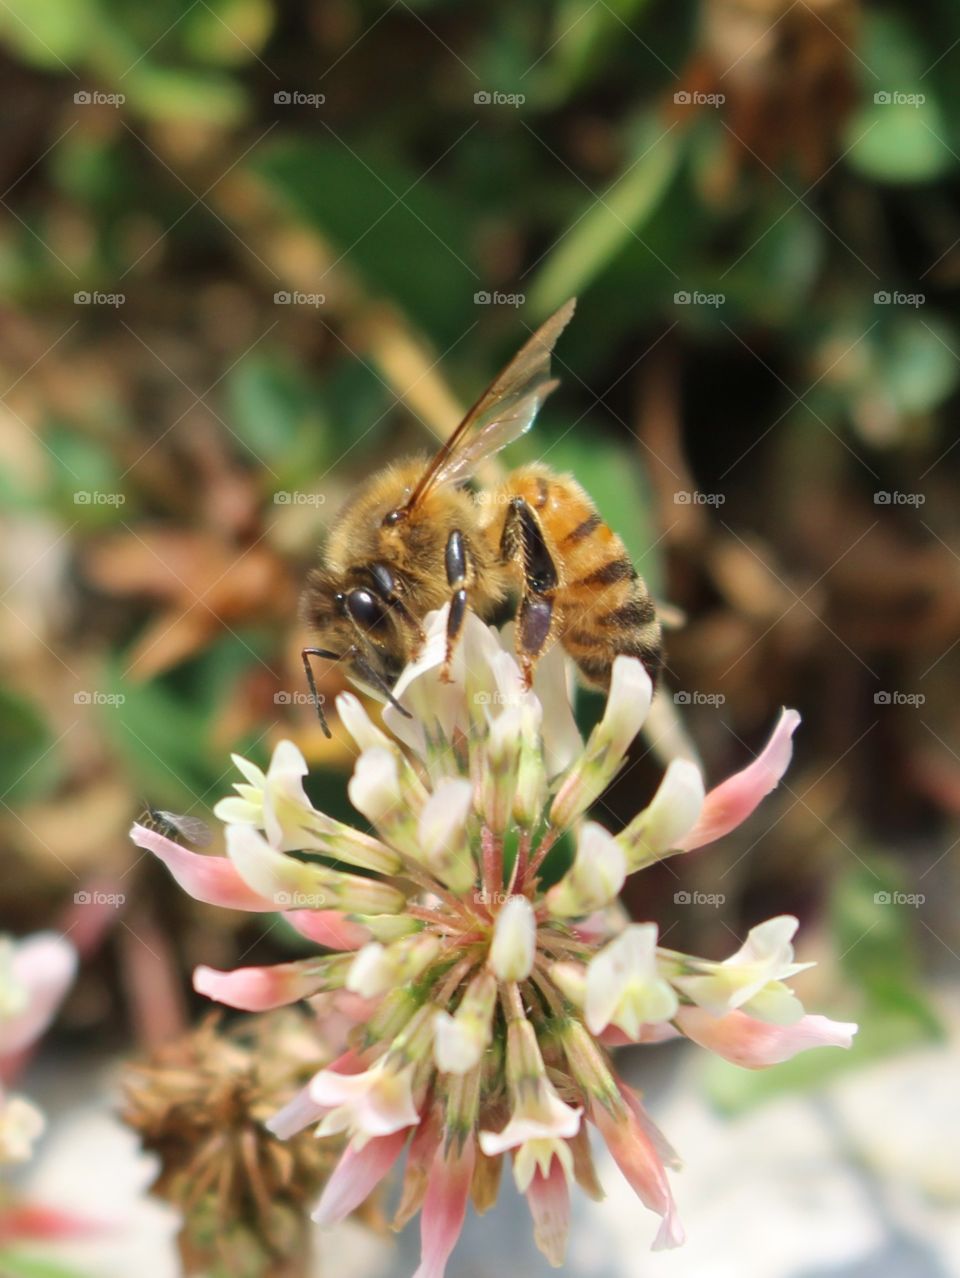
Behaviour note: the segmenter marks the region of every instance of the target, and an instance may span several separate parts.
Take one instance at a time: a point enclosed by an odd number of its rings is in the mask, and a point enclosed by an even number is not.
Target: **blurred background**
[[[345,818],[350,751],[321,735],[303,688],[295,605],[301,581],[352,483],[395,455],[432,448],[528,334],[571,294],[581,299],[554,361],[563,383],[506,464],[537,458],[577,475],[626,544],[669,619],[663,716],[692,740],[712,781],[750,760],[786,703],[804,715],[787,781],[746,826],[708,854],[642,876],[630,906],[678,945],[722,958],[752,923],[783,910],[800,914],[807,1005],[862,1024],[854,1053],[816,1053],[760,1075],[657,1047],[629,1062],[689,1167],[676,1186],[692,1243],[669,1258],[639,1253],[625,1197],[580,1210],[567,1269],[573,1274],[960,1275],[960,1171],[956,1162],[958,1033],[957,843],[960,839],[960,447],[960,13],[945,0],[863,6],[851,0],[585,0],[463,8],[449,0],[328,0],[322,5],[255,0],[3,0],[0,15],[4,131],[0,135],[0,520],[0,932],[66,929],[83,953],[82,972],[31,1079],[53,1116],[32,1184],[41,1197],[80,1199],[111,1223],[106,1235],[55,1262],[98,1275],[176,1275],[169,1218],[146,1208],[134,1140],[116,1125],[115,1062],[141,1056],[203,1014],[188,988],[193,964],[280,959],[296,946],[283,930],[191,903],[125,835],[146,802],[203,817],[231,785],[230,749],[264,761],[278,738],[292,735],[312,763],[316,803]],[[504,1204],[500,1231],[473,1227],[453,1272],[478,1276],[517,1262],[540,1274],[521,1206]],[[321,1246],[321,1273],[408,1273],[413,1249],[351,1225],[347,1246]],[[648,740],[599,813],[614,828],[652,794],[663,763]],[[598,702],[580,698],[585,727]]]

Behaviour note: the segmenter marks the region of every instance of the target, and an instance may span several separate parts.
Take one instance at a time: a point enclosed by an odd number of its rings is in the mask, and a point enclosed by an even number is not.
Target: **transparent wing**
[[[531,426],[544,400],[559,383],[550,376],[550,360],[554,345],[574,312],[577,299],[570,299],[539,328],[481,396],[431,461],[408,502],[407,510],[416,505],[429,490],[439,485],[462,481],[471,475],[480,463],[525,433]]]
[[[209,826],[200,818],[159,810],[157,814],[160,818],[179,832],[191,843],[197,846],[205,846],[212,841],[212,833]]]

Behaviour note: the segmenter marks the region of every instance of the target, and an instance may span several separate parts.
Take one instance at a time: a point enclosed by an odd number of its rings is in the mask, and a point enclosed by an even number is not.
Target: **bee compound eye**
[[[396,589],[396,582],[393,574],[385,564],[376,563],[370,566],[370,573],[378,593],[382,596],[389,597],[393,595]]]
[[[346,596],[346,606],[353,620],[362,628],[366,630],[379,630],[385,625],[387,618],[382,604],[370,591],[363,589],[354,589]]]

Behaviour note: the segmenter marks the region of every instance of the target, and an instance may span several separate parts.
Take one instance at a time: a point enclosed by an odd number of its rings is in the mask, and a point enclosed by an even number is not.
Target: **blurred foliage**
[[[0,925],[23,927],[71,898],[78,878],[131,872],[126,825],[145,800],[203,813],[227,789],[230,748],[264,759],[279,736],[294,734],[316,769],[315,798],[345,817],[346,745],[321,738],[303,694],[295,619],[298,583],[351,484],[390,457],[432,446],[531,329],[573,292],[581,303],[557,353],[563,385],[507,462],[539,457],[580,477],[656,592],[686,619],[668,635],[667,691],[690,690],[686,706],[663,699],[701,748],[711,779],[734,769],[758,747],[782,702],[805,714],[789,782],[725,848],[646,876],[632,905],[685,942],[729,953],[733,931],[783,908],[823,920],[826,950],[846,954],[836,974],[863,1002],[865,1054],[935,1032],[920,973],[951,969],[956,923],[945,907],[960,800],[960,739],[957,732],[960,531],[956,510],[960,257],[960,19],[954,5],[770,0],[624,0],[465,9],[447,0],[396,5],[370,0],[293,7],[261,0],[11,0],[0,7],[7,127],[0,142],[3,411],[0,463],[5,591],[0,612],[0,831],[6,863]],[[137,863],[130,895],[177,924],[179,964],[220,943],[228,960],[236,923],[163,894],[158,867]],[[660,768],[645,747],[599,808],[605,822],[624,821],[650,793]],[[906,891],[929,874],[922,918],[869,904],[889,874],[863,847],[892,858]],[[676,908],[674,875],[726,898],[721,911]],[[773,1088],[818,1067],[812,1056],[762,1082]],[[264,943],[251,923],[239,944],[284,945],[282,928]],[[757,1079],[725,1082],[731,1105]]]

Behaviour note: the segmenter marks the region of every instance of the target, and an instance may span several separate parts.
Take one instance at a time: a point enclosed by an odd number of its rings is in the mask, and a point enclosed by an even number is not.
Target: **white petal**
[[[504,905],[496,917],[489,959],[491,968],[498,978],[504,981],[518,981],[526,979],[533,967],[536,941],[536,923],[532,905],[526,897],[513,896]]]
[[[357,759],[352,777],[348,785],[348,793],[353,806],[374,824],[396,812],[401,801],[397,761],[392,752],[382,747],[375,747],[363,751]]]

